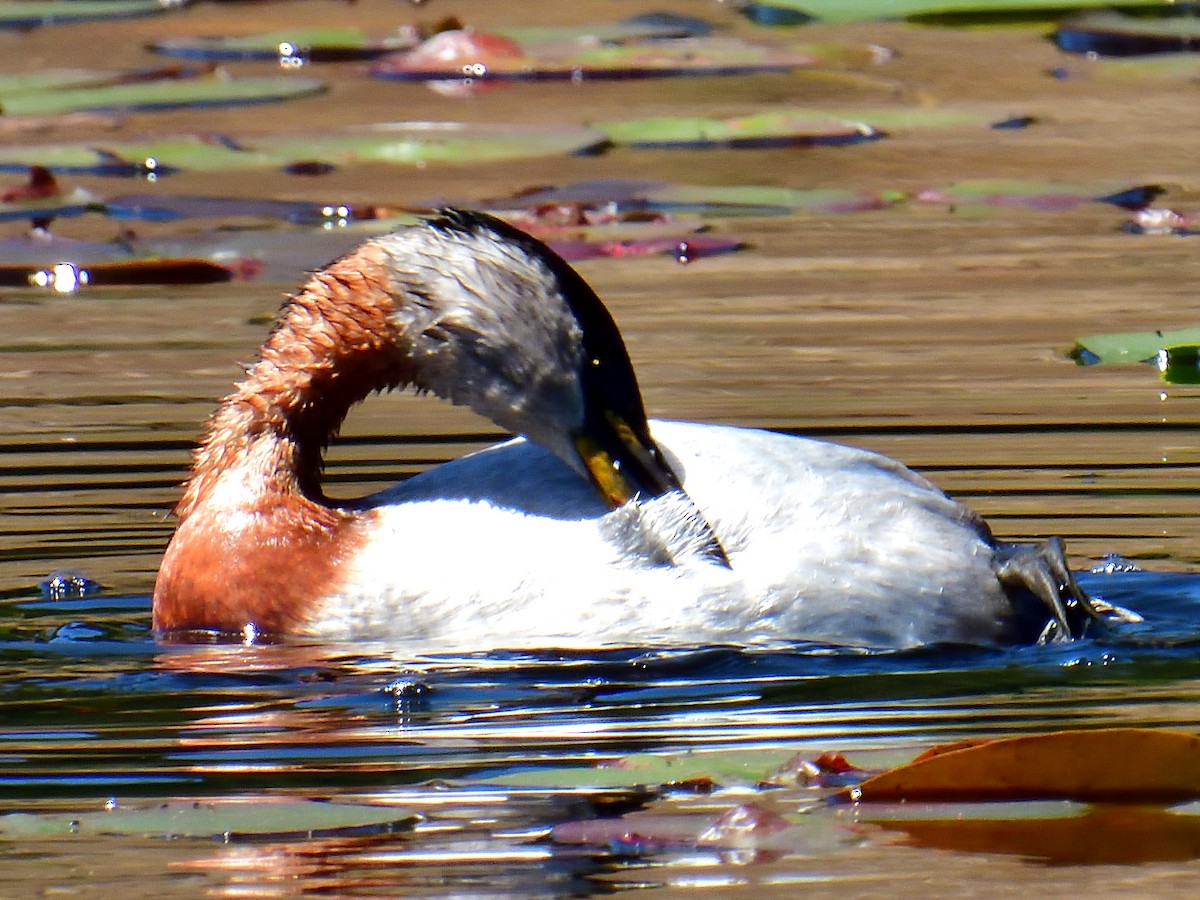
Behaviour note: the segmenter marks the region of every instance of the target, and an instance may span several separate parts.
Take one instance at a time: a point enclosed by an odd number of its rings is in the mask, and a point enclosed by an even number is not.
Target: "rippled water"
[[[1120,839],[1098,826],[1094,864],[1056,864],[992,844],[993,853],[951,852],[818,818],[811,842],[774,853],[553,843],[547,833],[556,823],[655,807],[647,791],[520,787],[494,778],[523,768],[542,773],[640,751],[771,749],[899,760],[942,740],[1115,724],[1194,729],[1200,694],[1197,618],[1200,535],[1196,387],[1165,386],[1148,367],[1078,368],[1064,354],[1077,334],[1192,325],[1196,266],[1191,240],[1121,235],[1122,211],[1098,206],[1051,214],[1012,209],[980,215],[900,209],[841,217],[810,215],[721,223],[753,245],[749,252],[680,266],[669,258],[591,262],[581,267],[622,324],[653,415],[773,427],[869,447],[903,459],[985,514],[1006,538],[1063,534],[1088,590],[1145,613],[1146,624],[1063,647],[931,650],[901,654],[832,653],[820,647],[751,652],[717,648],[401,658],[374,644],[168,645],[149,633],[149,593],[194,435],[260,340],[289,280],[173,289],[103,289],[65,297],[29,290],[0,294],[0,813],[39,813],[42,822],[177,801],[318,799],[395,807],[397,828],[269,835],[253,840],[6,832],[0,817],[0,894],[451,896],[552,896],[709,886],[724,896],[952,894],[1192,893],[1197,852],[1123,859],[1102,850]],[[618,175],[873,189],[995,176],[1124,183],[1178,179],[1198,137],[1191,94],[1141,85],[1049,82],[1040,74],[1058,58],[1035,31],[930,30],[894,25],[817,30],[816,37],[882,41],[903,51],[892,73],[907,101],[925,92],[1045,117],[1029,133],[916,135],[857,148],[700,154],[640,153],[417,173],[370,166],[306,182],[276,174],[164,180],[157,190],[396,202],[496,195],[547,181]],[[877,89],[760,78],[663,85],[524,86],[450,107],[415,85],[365,84],[349,67],[320,70],[354,91],[280,108],[270,126],[404,116],[566,119],[668,109],[728,111],[746,102],[884,102]],[[362,494],[494,439],[491,425],[428,400],[387,396],[356,411],[331,455],[331,493]],[[97,35],[112,34],[125,64],[145,62],[134,41],[170,33],[228,31],[226,13],[199,6],[179,18],[37,32],[18,38],[29,66],[49,65],[69,45],[82,65],[113,64]],[[328,18],[330,6],[317,1],[261,5],[254,29]],[[88,597],[44,598],[37,584],[62,566],[78,570],[103,587]],[[741,794],[674,798],[673,815],[721,808]],[[349,7],[366,27],[392,21],[396,7],[366,0]],[[135,118],[126,130],[195,126],[188,114]],[[212,112],[213,128],[263,123],[261,111]],[[627,4],[590,3],[572,14],[602,20],[632,13]]]

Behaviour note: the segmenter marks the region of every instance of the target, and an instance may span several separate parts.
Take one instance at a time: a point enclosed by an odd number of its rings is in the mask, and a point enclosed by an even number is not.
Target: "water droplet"
[[[692,250],[688,242],[684,241],[679,243],[675,249],[675,255],[676,261],[682,265],[689,264],[692,260]]]
[[[116,810],[118,806],[118,800],[114,797],[110,797],[105,803],[105,810],[109,812]]]
[[[849,793],[850,800],[854,803],[860,802],[862,798],[862,791],[860,787],[855,786],[855,787],[850,788]]]
[[[242,629],[242,637],[244,646],[251,646],[256,643],[259,635],[256,627],[254,623],[245,623]]]

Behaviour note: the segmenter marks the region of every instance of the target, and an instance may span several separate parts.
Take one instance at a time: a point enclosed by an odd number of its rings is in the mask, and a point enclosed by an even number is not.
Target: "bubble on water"
[[[63,569],[55,570],[38,584],[39,591],[44,598],[57,601],[71,599],[79,599],[95,595],[100,591],[101,585],[87,576],[79,569]]]

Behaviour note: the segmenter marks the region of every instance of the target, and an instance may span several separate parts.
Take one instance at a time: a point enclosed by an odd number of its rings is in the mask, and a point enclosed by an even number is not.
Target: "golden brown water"
[[[652,416],[776,427],[864,446],[901,458],[986,515],[1002,536],[1064,535],[1076,569],[1113,552],[1162,571],[1191,573],[1200,559],[1198,390],[1164,385],[1148,366],[1078,368],[1066,355],[1076,335],[1193,325],[1196,239],[1119,234],[1126,211],[1092,203],[1064,213],[1006,209],[983,214],[904,206],[880,212],[722,220],[716,227],[749,241],[749,251],[680,265],[668,257],[587,262],[578,268],[607,302],[625,333]],[[269,132],[405,119],[558,123],[672,113],[727,114],[776,105],[943,104],[1038,116],[1032,129],[911,132],[857,147],[747,151],[631,151],[512,164],[412,169],[363,164],[310,180],[269,172],[171,176],[153,188],[165,192],[402,204],[438,197],[468,200],[590,177],[667,178],[686,182],[913,190],[967,179],[1016,178],[1102,185],[1168,184],[1170,206],[1196,210],[1195,149],[1200,143],[1194,84],[1050,79],[1044,71],[1064,61],[1038,28],[937,30],[893,23],[811,28],[804,40],[869,41],[895,48],[898,58],[864,78],[804,75],[516,86],[465,100],[444,100],[421,86],[368,80],[353,63],[311,68],[332,85],[324,96],[267,107],[129,115],[115,130],[9,136],[3,141],[109,140],[182,131]],[[119,596],[149,592],[194,435],[262,338],[287,284],[236,282],[196,288],[92,290],[68,297],[24,290],[0,293],[0,597],[30,598],[39,579],[60,566],[78,567]],[[338,22],[384,33],[403,20],[454,14],[483,28],[523,14],[519,5],[475,2],[413,6],[367,0],[348,5],[301,0],[250,5],[208,4],[163,17],[0,34],[4,70],[145,65],[157,61],[139,47],[151,37],[247,32]],[[807,875],[792,864],[739,869],[722,890],[760,893],[778,880],[839,893],[1014,893],[1048,876],[1029,864],[884,845],[832,857]],[[385,396],[355,412],[333,452],[328,475],[338,495],[364,493],[491,439],[491,425],[429,399]],[[1173,682],[1170,663],[1156,670],[1161,702],[1127,703],[1141,673],[1047,701],[1060,677],[1050,674],[1032,721],[980,725],[978,711],[1028,703],[1019,684],[993,698],[976,685],[958,706],[953,678],[924,696],[951,709],[955,734],[1114,721],[1191,727],[1200,695],[1185,662]],[[241,862],[225,880],[189,845],[81,840],[70,847],[42,848],[74,891],[133,880],[149,894],[236,891]],[[475,762],[488,741],[514,740],[512,756],[531,752],[542,735],[437,730],[472,716],[455,706],[416,730],[351,704],[293,731],[353,747],[345,717],[364,715],[381,765],[408,740],[446,755],[459,746]],[[779,731],[754,703],[745,708],[740,740],[923,745],[947,734],[934,713],[907,729],[855,732],[850,712],[828,732],[812,727],[821,705],[793,706]],[[30,687],[126,665],[120,658],[36,657],[44,635],[17,631],[11,721],[31,730],[53,703]],[[255,671],[255,652],[195,659],[146,649],[144,604],[131,619],[143,644],[88,721],[97,732],[121,717],[124,686],[182,671]],[[201,733],[242,701],[186,682],[159,688],[172,715],[141,713],[148,742],[168,760],[179,734]],[[1077,867],[1054,875],[1062,892],[1188,893],[1198,864],[1184,861],[1121,869]],[[655,730],[580,741],[571,751],[705,743],[668,716]],[[539,18],[603,22],[640,12],[643,4],[591,2],[551,5]],[[415,779],[397,775],[323,779],[321,759],[294,783],[313,792],[351,783],[365,791]],[[295,696],[247,677],[248,707],[286,719]],[[765,36],[721,5],[654,4],[713,18],[734,33]],[[200,763],[205,792],[269,790],[271,778],[213,780],[217,766]],[[274,887],[317,888],[312,859],[289,886],[285,854],[266,864]],[[14,774],[51,771],[47,745],[28,738]],[[60,235],[106,239],[115,226],[94,218],[58,222]],[[263,651],[268,665],[348,677],[317,653],[300,663]],[[121,788],[52,788],[55,803],[73,809]],[[386,666],[357,659],[349,668],[364,691],[379,689]],[[81,176],[69,181],[112,195],[147,187]],[[895,699],[873,688],[854,714],[869,720]],[[462,873],[422,892],[487,892]],[[28,860],[8,884],[40,889],[49,883]],[[112,754],[132,753],[140,734],[114,726]],[[554,890],[530,874],[499,892]],[[0,801],[31,795],[12,781]],[[86,741],[79,758],[103,770]],[[232,64],[233,71],[263,72],[263,64]],[[453,763],[423,761],[419,775]],[[24,226],[7,223],[0,237],[16,236]]]

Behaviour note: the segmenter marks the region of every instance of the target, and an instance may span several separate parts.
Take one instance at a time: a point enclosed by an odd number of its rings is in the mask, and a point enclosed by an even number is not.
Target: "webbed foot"
[[[1036,643],[1069,641],[1083,636],[1091,622],[1105,626],[1117,622],[1139,622],[1142,618],[1134,612],[1088,595],[1077,583],[1066,562],[1063,544],[1059,538],[1052,537],[1044,541],[1035,543],[998,543],[996,550],[996,574],[1004,588],[1015,599],[1033,599],[1035,608],[1027,613],[1040,617],[1040,632]]]

